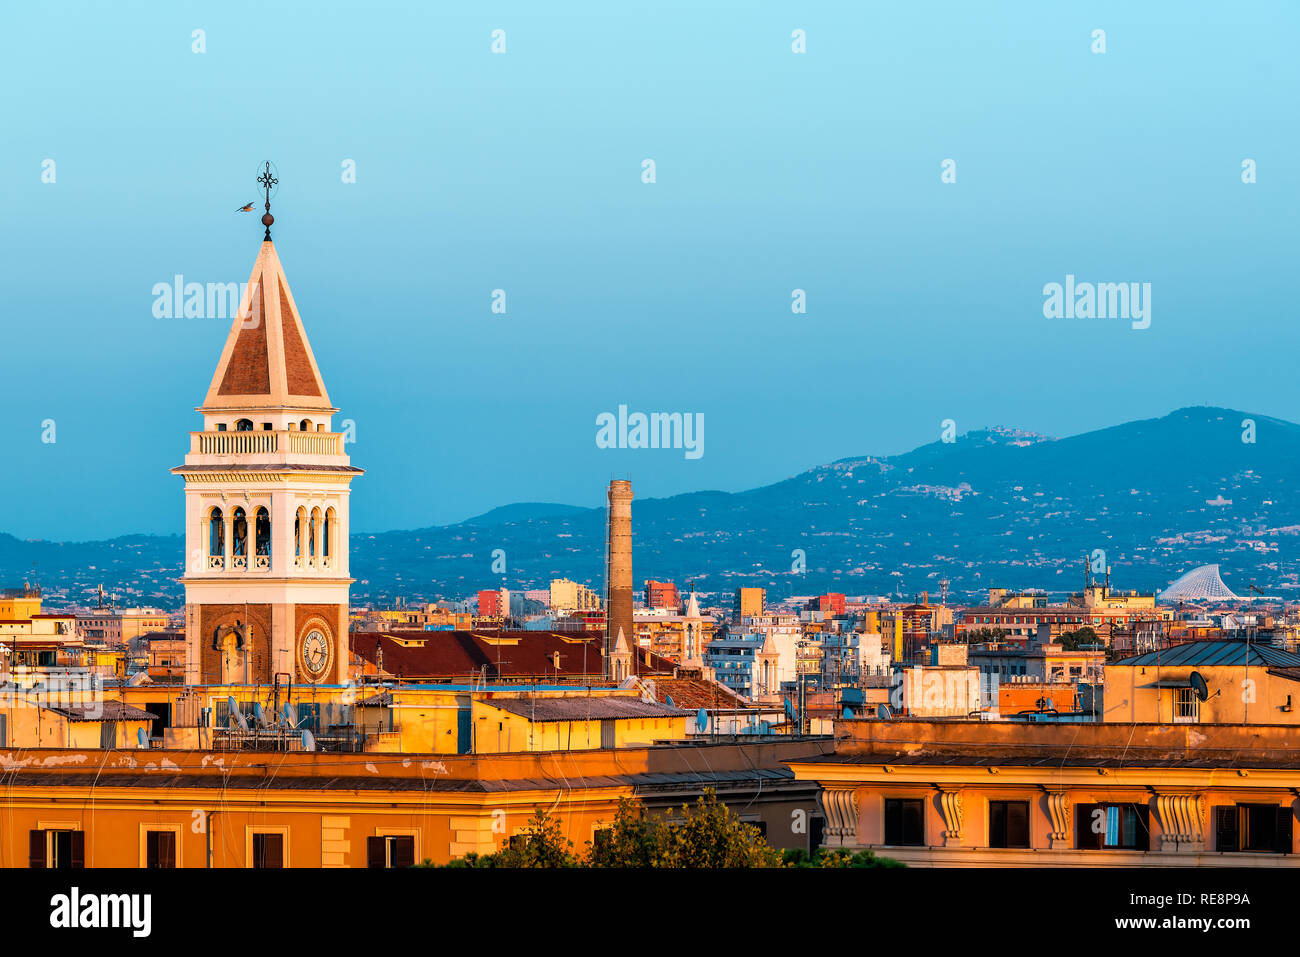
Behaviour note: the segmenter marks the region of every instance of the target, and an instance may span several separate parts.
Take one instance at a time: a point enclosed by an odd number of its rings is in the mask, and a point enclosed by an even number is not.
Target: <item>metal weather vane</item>
[[[265,212],[261,222],[266,227],[264,241],[271,241],[270,227],[274,222],[274,218],[270,212],[270,194],[272,187],[277,185],[279,181],[272,173],[270,161],[266,161],[265,171],[255,179],[265,190]]]

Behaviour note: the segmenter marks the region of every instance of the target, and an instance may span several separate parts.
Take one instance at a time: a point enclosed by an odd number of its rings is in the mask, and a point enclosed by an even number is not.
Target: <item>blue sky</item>
[[[600,504],[609,477],[631,477],[639,499],[705,488],[749,489],[846,455],[896,453],[936,439],[946,417],[965,429],[1007,424],[1061,436],[1204,403],[1296,419],[1294,281],[1300,148],[1293,111],[1300,66],[1292,51],[1300,14],[1295,4],[921,4],[669,3],[615,10],[608,4],[403,4],[230,4],[8,5],[0,18],[6,207],[0,234],[6,353],[0,385],[0,438],[6,451],[0,531],[55,540],[181,530],[182,484],[166,470],[180,462],[228,328],[224,320],[155,319],[151,289],[160,280],[246,281],[261,237],[254,215],[231,212],[259,195],[252,178],[267,157],[280,171],[274,237],[332,399],[357,426],[352,528],[361,532],[451,522],[515,500]],[[1044,319],[1042,286],[1070,273],[1085,281],[1152,283],[1152,323]],[[597,448],[595,417],[622,404],[632,410],[704,413],[706,454]],[[507,315],[490,312],[492,289],[506,290]],[[807,290],[807,315],[790,312],[794,288]],[[1258,183],[1240,182],[1244,158],[1256,160]],[[506,30],[506,54],[490,52],[492,30]],[[793,29],[806,30],[807,53],[791,53]],[[644,158],[656,161],[657,183],[640,181]],[[957,183],[939,180],[946,158],[957,161]],[[56,443],[41,443],[43,420],[56,421]],[[192,53],[192,30],[206,31],[206,53]],[[43,160],[56,161],[56,183],[41,182]],[[1106,30],[1106,54],[1090,52],[1097,28]],[[342,183],[343,160],[356,161],[356,183]]]

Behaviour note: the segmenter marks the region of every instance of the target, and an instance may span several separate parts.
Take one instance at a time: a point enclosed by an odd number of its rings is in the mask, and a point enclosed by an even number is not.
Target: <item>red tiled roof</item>
[[[663,704],[670,695],[675,707],[691,710],[706,709],[736,709],[755,708],[755,704],[740,696],[727,687],[716,681],[709,681],[701,677],[657,677],[653,679],[656,699]]]
[[[373,665],[377,660],[377,647],[382,644],[384,673],[411,680],[465,680],[477,674],[489,678],[527,678],[560,680],[603,675],[603,637],[586,633],[564,633],[541,631],[436,631],[394,631],[386,633],[356,631],[349,636],[352,651]],[[644,651],[638,654],[638,672],[645,675],[672,674],[675,664],[669,660],[653,654],[647,668]],[[403,640],[420,640],[420,645],[404,645]],[[557,652],[560,658],[558,669],[553,657]]]

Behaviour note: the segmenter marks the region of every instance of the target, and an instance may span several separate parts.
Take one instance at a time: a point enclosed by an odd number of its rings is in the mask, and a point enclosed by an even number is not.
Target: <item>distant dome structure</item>
[[[1157,596],[1161,601],[1195,601],[1240,600],[1225,584],[1220,576],[1218,563],[1196,567],[1183,575]]]

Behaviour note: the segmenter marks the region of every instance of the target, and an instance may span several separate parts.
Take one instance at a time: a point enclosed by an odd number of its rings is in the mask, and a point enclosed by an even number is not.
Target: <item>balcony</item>
[[[191,432],[191,446],[185,465],[280,464],[312,464],[347,465],[343,433],[287,430],[238,432],[202,431]]]

